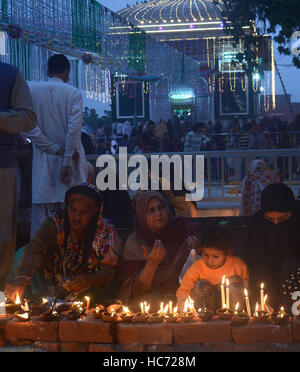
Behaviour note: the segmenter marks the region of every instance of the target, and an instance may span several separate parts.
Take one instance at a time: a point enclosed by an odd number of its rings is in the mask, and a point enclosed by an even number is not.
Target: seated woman
[[[93,301],[98,301],[106,288],[112,282],[121,252],[122,243],[114,227],[105,223],[102,218],[103,201],[99,192],[95,186],[87,184],[81,184],[70,188],[65,194],[65,211],[54,212],[52,216],[46,219],[36,234],[26,247],[18,267],[14,281],[7,284],[5,291],[6,295],[10,300],[15,301],[17,293],[22,296],[25,290],[31,283],[33,275],[37,270],[40,280],[38,284],[40,291],[46,291],[43,295],[49,295],[50,291],[54,289],[54,295],[63,298],[68,294],[83,295],[90,294]],[[46,281],[46,290],[42,288]]]
[[[300,252],[300,235],[299,231],[300,221],[300,217],[299,202],[295,200],[292,190],[284,184],[278,183],[267,185],[262,193],[261,200],[261,209],[249,218],[247,229],[246,250],[244,258],[248,265],[251,274],[250,283],[250,292],[255,294],[259,292],[260,283],[264,283],[269,297],[271,301],[270,305],[276,310],[282,303],[282,298],[280,295],[280,289],[282,281],[294,270],[299,262]]]
[[[198,223],[192,223],[187,219],[172,216],[169,205],[159,192],[153,191],[148,191],[142,193],[137,200],[136,209],[136,231],[128,237],[122,257],[119,269],[118,284],[119,282],[119,296],[122,301],[128,304],[134,309],[139,309],[139,303],[143,301],[148,301],[151,305],[153,312],[166,297],[175,299],[175,292],[178,286],[178,279],[183,266],[189,254],[189,249],[194,248],[189,246],[188,242],[194,243],[194,239],[187,239],[197,230],[201,230]]]
[[[224,276],[229,279],[230,285],[230,304],[234,306],[238,302],[243,301],[243,290],[248,287],[248,282],[249,278],[247,265],[238,257],[233,256],[231,245],[231,237],[227,227],[218,225],[210,227],[205,230],[200,244],[200,248],[202,252],[202,257],[193,264],[187,271],[182,279],[181,285],[176,294],[179,311],[182,311],[184,303],[188,296],[191,296],[195,302],[196,308],[205,307],[213,311],[222,307],[220,291],[220,285]]]

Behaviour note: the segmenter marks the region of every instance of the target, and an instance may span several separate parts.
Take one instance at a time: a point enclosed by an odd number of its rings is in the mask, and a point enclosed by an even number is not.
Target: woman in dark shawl
[[[244,258],[249,267],[250,277],[250,291],[253,296],[258,295],[260,284],[264,282],[270,302],[270,305],[277,310],[279,306],[283,306],[283,299],[280,295],[281,283],[299,264],[300,250],[300,211],[298,203],[295,199],[292,190],[284,184],[280,183],[275,183],[267,186],[262,193],[261,200],[261,209],[250,217],[247,228],[247,252]]]
[[[202,231],[198,223],[192,223],[187,219],[179,217],[173,217],[168,204],[161,194],[155,191],[148,191],[141,194],[137,201],[136,208],[136,227],[135,232],[130,235],[127,240],[120,263],[118,280],[119,286],[119,296],[122,301],[131,305],[132,308],[137,309],[140,302],[145,301],[150,302],[154,310],[165,298],[177,300],[175,294],[178,287],[178,279],[183,266],[189,254],[190,249],[196,244],[196,239],[193,233]]]

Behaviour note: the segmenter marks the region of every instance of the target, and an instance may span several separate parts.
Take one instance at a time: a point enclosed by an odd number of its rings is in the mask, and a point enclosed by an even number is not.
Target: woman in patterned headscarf
[[[69,189],[65,196],[65,211],[54,211],[51,217],[47,218],[31,241],[25,248],[22,258],[18,266],[15,280],[6,286],[6,296],[13,301],[17,293],[21,296],[30,283],[36,269],[40,277],[50,280],[59,291],[59,295],[63,296],[69,294],[81,295],[93,292],[93,300],[96,301],[99,291],[103,291],[111,283],[117,266],[122,244],[114,227],[103,221],[102,216],[103,203],[101,195],[94,185],[86,184],[80,184]]]
[[[242,195],[240,216],[250,216],[260,209],[261,194],[265,187],[269,184],[276,183],[280,183],[281,181],[280,177],[275,171],[271,170],[263,160],[258,159],[253,161],[250,165],[247,175],[243,181],[242,188]]]
[[[196,232],[201,233],[202,229],[199,223],[191,223],[190,220],[180,217],[173,217],[172,213],[167,202],[161,194],[155,191],[146,191],[137,199],[136,208],[136,225],[135,232],[128,237],[121,260],[118,274],[119,294],[120,299],[125,302],[130,304],[132,308],[136,309],[141,300],[150,301],[154,308],[167,297],[172,298],[176,301],[175,293],[178,288],[178,281],[182,268],[185,263],[190,251],[196,242],[193,236]]]

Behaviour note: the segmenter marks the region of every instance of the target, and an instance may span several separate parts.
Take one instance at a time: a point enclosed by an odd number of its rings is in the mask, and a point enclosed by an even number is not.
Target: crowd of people
[[[95,146],[93,151],[98,154],[107,153],[117,154],[119,147],[126,147],[128,153],[171,152],[189,152],[235,150],[268,149],[286,149],[300,146],[300,134],[296,133],[300,131],[300,115],[298,115],[293,123],[288,124],[279,118],[270,118],[266,117],[259,120],[235,119],[228,121],[220,121],[204,123],[200,122],[193,125],[189,120],[180,120],[180,118],[175,117],[166,121],[162,119],[157,123],[152,121],[146,122],[139,121],[136,125],[132,124],[129,120],[122,122],[103,125],[101,124],[93,136]]]
[[[12,302],[19,295],[29,299],[35,295],[65,298],[90,295],[94,304],[105,300],[118,298],[136,311],[141,301],[149,301],[155,309],[163,300],[177,302],[180,311],[187,296],[194,296],[197,306],[205,306],[215,310],[220,306],[220,284],[224,275],[229,279],[233,289],[231,303],[240,300],[244,287],[255,293],[257,284],[264,281],[271,295],[271,306],[276,309],[280,303],[291,304],[291,294],[300,285],[292,280],[299,271],[300,262],[299,207],[292,190],[267,170],[263,163],[256,163],[249,172],[245,181],[245,193],[252,187],[260,201],[250,213],[247,229],[246,250],[243,258],[234,256],[231,231],[224,224],[214,225],[206,229],[199,219],[190,219],[185,216],[195,217],[193,205],[180,209],[176,201],[183,196],[155,191],[142,191],[131,200],[126,190],[100,192],[93,182],[93,170],[87,161],[82,143],[82,97],[78,90],[66,84],[70,71],[70,63],[64,55],[56,54],[48,60],[48,80],[29,87],[17,69],[0,62],[0,181],[0,193],[2,197],[0,211],[0,288]],[[31,237],[29,242],[15,253],[16,223],[16,176],[14,166],[14,149],[15,133],[24,132],[32,140],[33,153]],[[171,122],[166,123],[162,121],[156,126],[154,122],[145,123],[135,136],[140,138],[144,152],[158,152],[164,140],[174,128]],[[186,130],[184,141],[179,141],[183,148],[188,145],[192,152],[199,138],[210,137],[213,126],[208,127],[198,123],[192,131]],[[128,122],[114,129],[131,140],[135,129]],[[123,241],[120,236],[117,227],[129,222],[133,232]],[[211,141],[201,141],[204,147]]]
[[[263,282],[271,299],[266,308],[271,312],[284,304],[288,312],[293,302],[291,296],[297,289],[299,284],[293,279],[300,266],[300,237],[298,229],[300,221],[299,207],[290,188],[282,183],[270,184],[262,191],[260,209],[251,216],[247,225],[246,237],[247,248],[240,258],[233,253],[232,232],[225,224],[212,224],[207,227],[201,224],[201,219],[192,220],[175,216],[167,200],[158,191],[145,191],[138,197],[135,207],[135,222],[133,231],[123,243],[115,227],[103,217],[103,197],[94,185],[84,183],[72,187],[66,192],[64,209],[54,211],[42,224],[35,235],[17,257],[15,278],[6,284],[5,293],[13,302],[18,294],[30,298],[34,295],[51,295],[61,298],[90,295],[94,304],[104,301],[118,299],[135,311],[139,311],[140,302],[148,301],[154,309],[159,307],[161,302],[174,301],[182,312],[187,296],[193,297],[196,307],[205,307],[214,311],[221,307],[220,285],[224,275],[230,282],[230,304],[243,303],[245,287],[253,294],[258,291],[259,284]]]

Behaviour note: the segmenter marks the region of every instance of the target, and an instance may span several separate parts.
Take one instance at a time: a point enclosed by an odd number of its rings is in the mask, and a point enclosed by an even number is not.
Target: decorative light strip
[[[275,110],[276,108],[276,91],[275,74],[275,66],[274,55],[274,51],[273,40],[271,40],[271,51],[272,75],[272,109]]]
[[[133,7],[128,7],[117,13],[121,16],[126,17],[129,22],[132,19],[139,23],[144,24],[147,22],[152,23],[156,23],[161,22],[166,23],[168,18],[172,22],[175,14],[175,21],[180,23],[185,21],[195,21],[196,19],[203,20],[207,19],[212,20],[212,19],[221,20],[221,14],[223,10],[220,3],[214,3],[210,1],[196,0],[152,0],[152,1],[139,4]],[[189,14],[185,14],[185,10],[189,12]],[[194,14],[195,10],[199,15]],[[166,16],[167,11],[169,12],[168,16]]]

